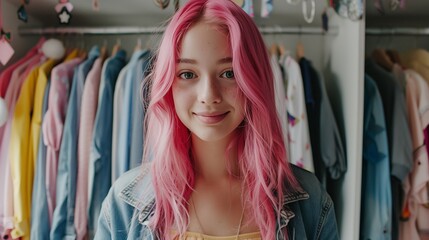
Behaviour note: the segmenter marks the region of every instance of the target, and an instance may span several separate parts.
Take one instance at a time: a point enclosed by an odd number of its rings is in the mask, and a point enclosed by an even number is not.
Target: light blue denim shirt
[[[39,240],[49,239],[50,226],[48,212],[48,208],[46,186],[45,178],[46,172],[46,158],[47,146],[44,144],[43,131],[40,131],[39,143],[37,157],[36,168],[33,185],[32,199],[31,212],[31,232],[30,236],[32,240]],[[42,109],[43,115],[46,113],[48,106],[50,84],[49,80],[44,91],[44,96]]]
[[[147,54],[139,60],[136,67],[136,76],[132,88],[134,92],[133,95],[135,96],[132,102],[131,130],[130,133],[131,134],[130,141],[130,160],[129,165],[130,169],[137,167],[141,165],[143,152],[143,144],[144,135],[143,124],[145,113],[145,108],[142,101],[145,101],[140,97],[148,94],[144,92],[142,84],[146,73],[150,64],[150,54]],[[142,92],[143,90],[143,94],[139,94]]]
[[[369,76],[365,76],[364,118],[363,155],[362,188],[361,217],[360,238],[365,239],[389,240],[392,239],[392,198],[390,176],[388,144],[385,119],[381,97],[376,84]]]
[[[122,107],[120,111],[119,116],[121,118],[119,126],[117,145],[116,148],[118,161],[115,161],[115,165],[113,167],[113,175],[117,178],[130,169],[130,159],[131,137],[131,132],[133,113],[133,101],[140,101],[139,96],[135,96],[134,92],[134,88],[136,85],[136,82],[138,87],[141,80],[136,79],[136,70],[139,59],[140,59],[150,54],[148,50],[135,51],[131,58],[128,65],[129,69],[125,77],[124,90],[123,94],[124,98],[122,101]]]
[[[120,49],[115,56],[106,61],[103,67],[102,79],[100,84],[98,106],[94,123],[93,135],[91,143],[88,177],[89,181],[88,212],[89,235],[91,240],[94,233],[102,203],[108,192],[111,185],[111,155],[113,114],[113,99],[114,89],[119,73],[126,63],[126,52]]]
[[[81,100],[85,79],[93,64],[100,54],[99,48],[95,45],[90,51],[87,59],[75,68],[69,99],[64,127],[64,131],[60,148],[58,164],[58,171],[56,187],[56,207],[54,211],[52,225],[50,235],[50,239],[63,239],[67,236],[73,239],[75,238],[74,219],[75,200],[76,188],[77,158],[77,151],[79,122],[80,116]]]
[[[134,169],[121,176],[112,187],[102,206],[102,211],[99,220],[99,225],[94,239],[99,240],[111,239],[126,240],[143,239],[148,240],[159,239],[148,226],[155,209],[155,198],[150,173],[150,163],[146,163],[139,167]],[[290,240],[319,239],[324,240],[339,239],[333,203],[329,195],[325,192],[315,176],[311,173],[291,165],[293,171],[303,190],[296,192],[289,192],[284,195],[284,207],[280,213],[280,221],[277,227],[276,239],[280,240],[284,239],[284,234],[288,234]]]

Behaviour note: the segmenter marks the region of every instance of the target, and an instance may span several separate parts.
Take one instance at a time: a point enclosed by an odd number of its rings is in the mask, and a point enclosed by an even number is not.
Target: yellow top
[[[236,235],[232,236],[212,236],[194,232],[186,232],[182,237],[178,236],[177,236],[173,239],[178,240],[237,240],[235,239],[244,240],[261,240],[262,238],[260,234],[260,232],[247,233],[238,235],[238,239]]]

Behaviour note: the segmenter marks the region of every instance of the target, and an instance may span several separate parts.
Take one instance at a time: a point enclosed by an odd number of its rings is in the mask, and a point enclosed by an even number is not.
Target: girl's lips
[[[226,113],[194,113],[197,118],[202,122],[206,124],[215,124],[221,122],[226,116],[229,112],[224,112]]]

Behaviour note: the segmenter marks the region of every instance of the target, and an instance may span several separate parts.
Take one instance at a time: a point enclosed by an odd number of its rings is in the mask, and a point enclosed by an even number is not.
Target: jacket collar
[[[148,174],[150,170],[150,166],[148,162],[147,164],[143,164],[142,168],[138,176],[133,179],[121,192],[119,197],[124,200],[127,204],[131,205],[139,211],[139,217],[138,215],[139,222],[143,224],[149,217],[153,214],[155,205],[155,194],[151,180],[150,174]],[[310,197],[308,193],[301,189],[291,192],[286,192],[283,199],[284,205],[280,213],[281,221],[285,225],[296,215],[289,209],[288,205],[295,202],[308,199]]]

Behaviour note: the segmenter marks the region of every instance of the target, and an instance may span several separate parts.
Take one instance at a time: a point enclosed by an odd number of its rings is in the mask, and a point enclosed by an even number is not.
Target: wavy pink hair
[[[292,173],[287,160],[282,133],[275,106],[273,77],[267,52],[262,37],[253,21],[244,11],[229,0],[191,0],[174,15],[166,29],[157,53],[154,68],[150,77],[151,90],[147,116],[147,128],[144,154],[147,161],[152,161],[152,176],[155,192],[156,206],[151,226],[162,239],[170,239],[173,226],[181,234],[185,232],[189,223],[188,202],[195,182],[193,165],[190,155],[190,132],[180,121],[175,111],[171,88],[175,77],[176,60],[178,59],[182,38],[194,23],[201,21],[207,21],[215,24],[227,32],[232,51],[234,73],[240,90],[245,99],[245,121],[236,139],[229,146],[238,148],[238,163],[244,177],[244,200],[253,206],[253,218],[257,223],[264,239],[276,239],[276,225],[280,218],[279,213],[283,206],[284,191],[292,191],[298,188],[298,184]]]

